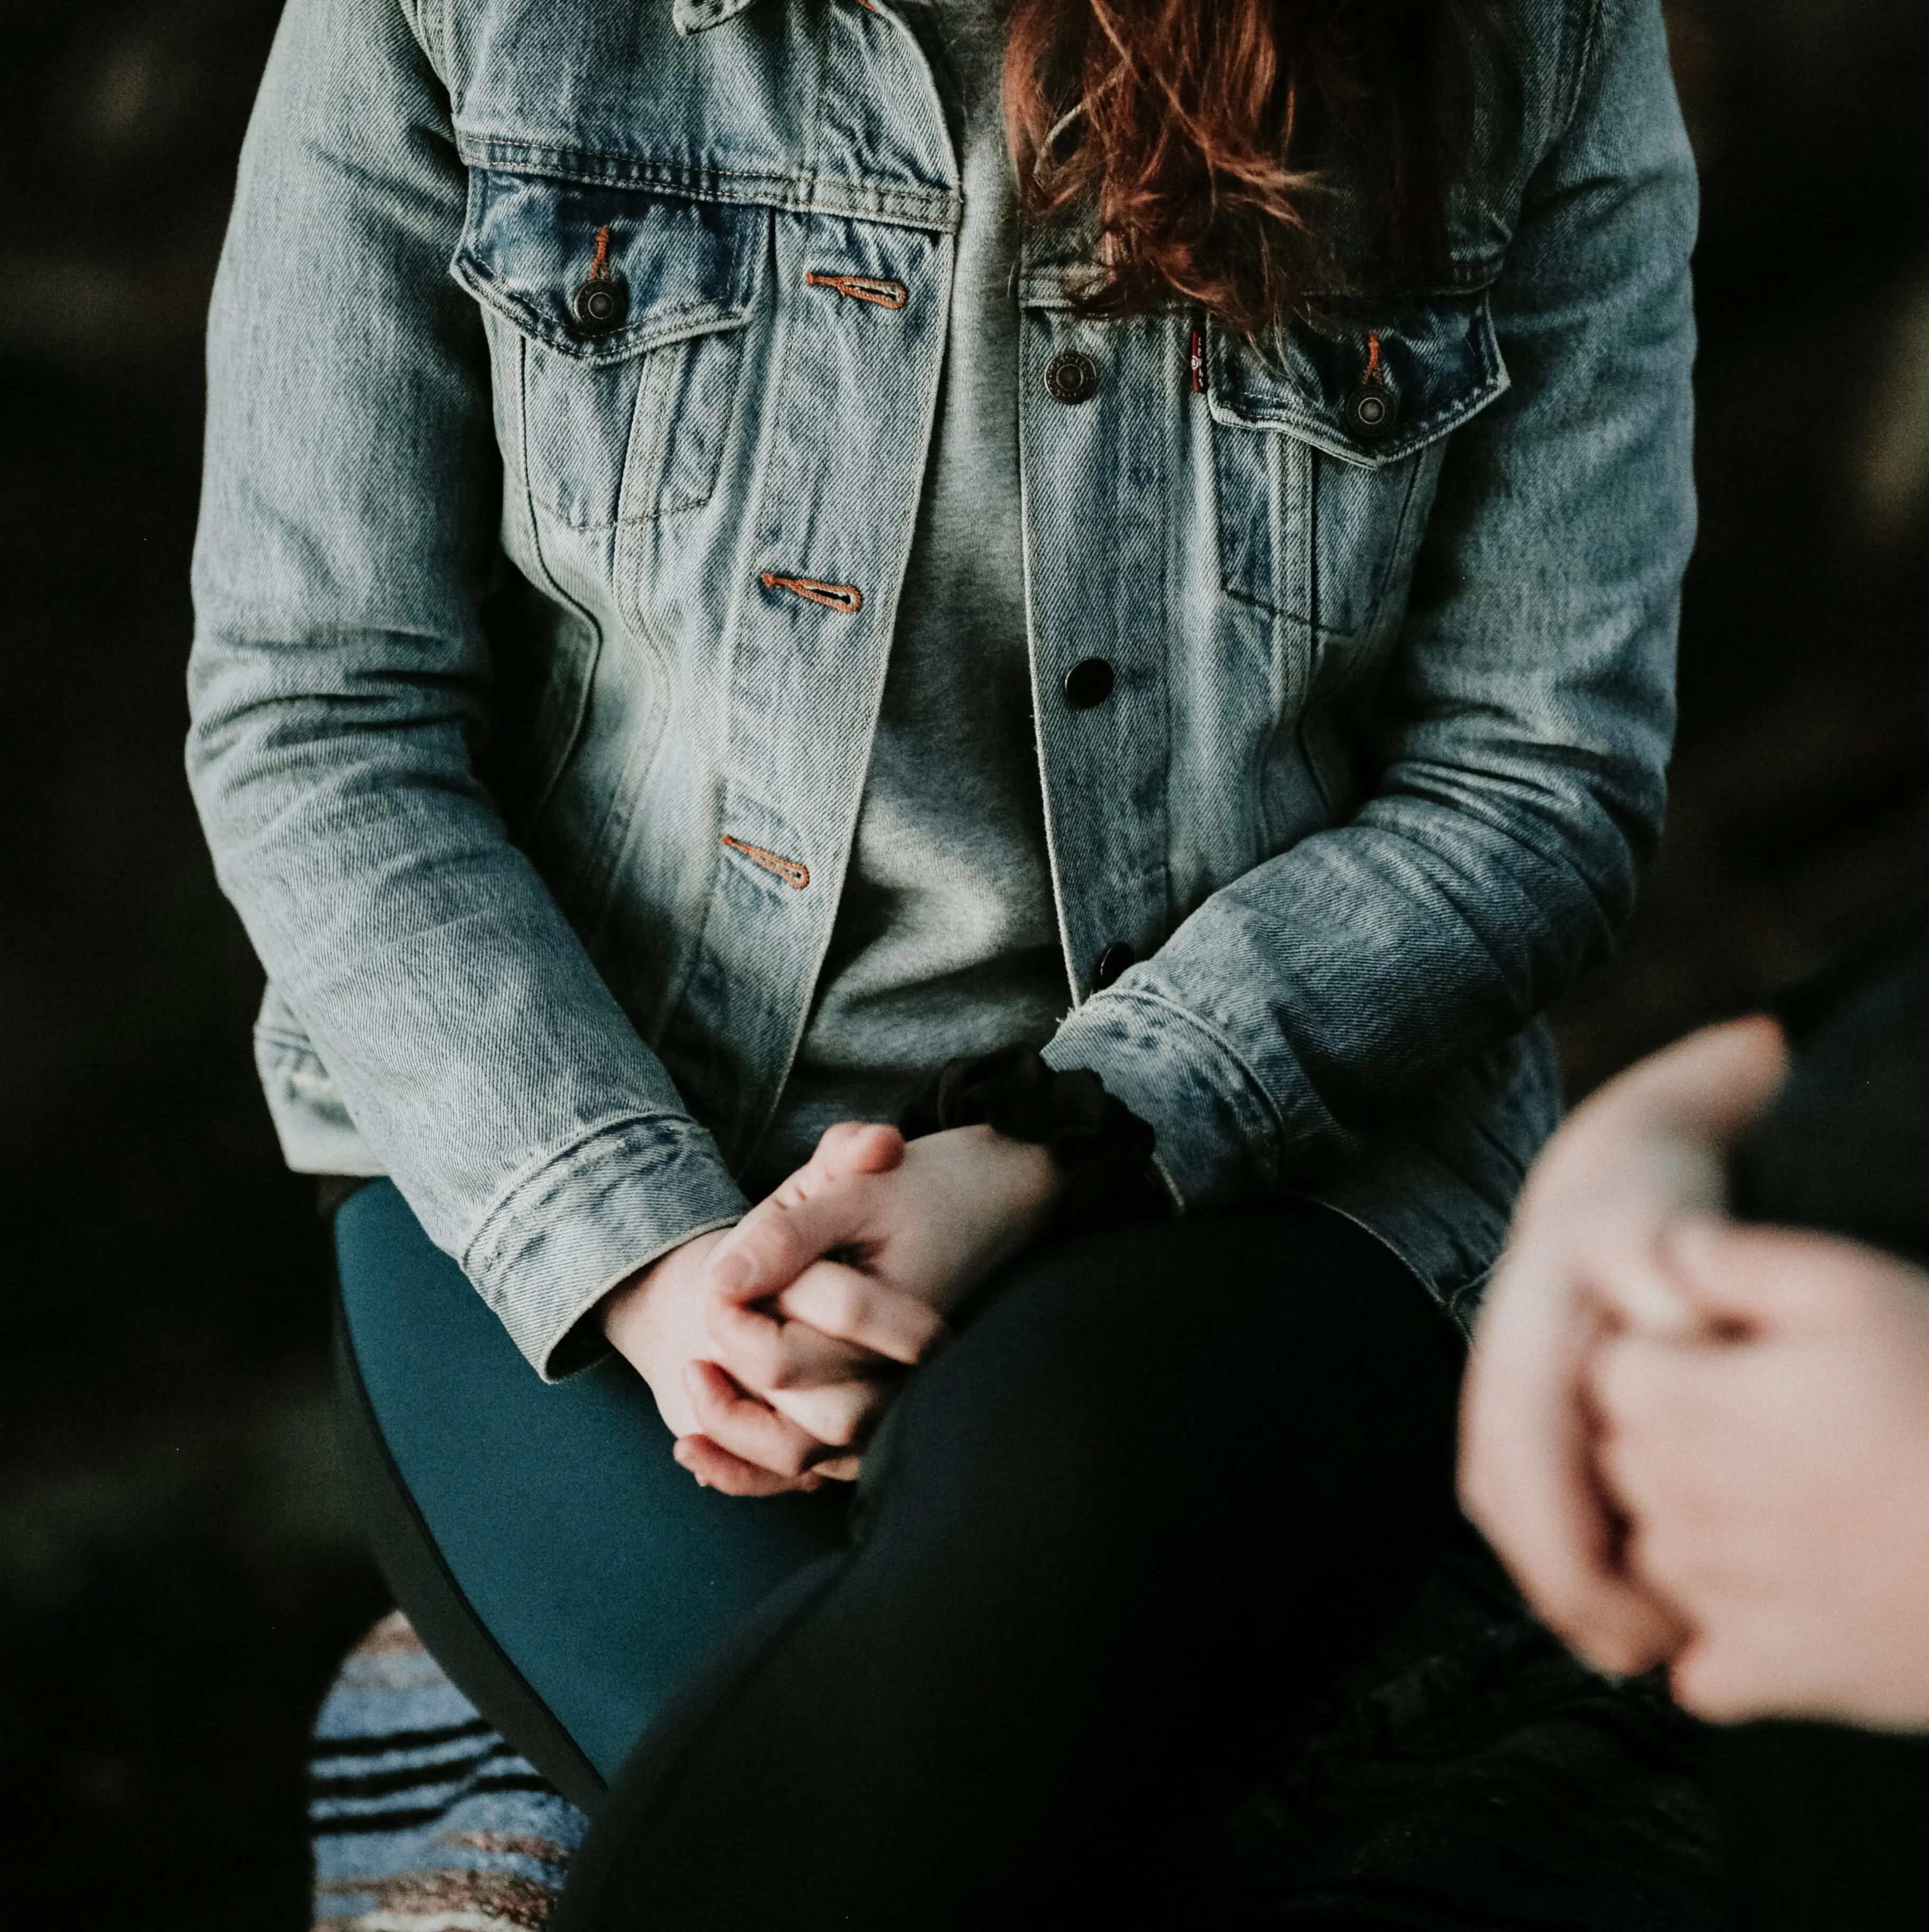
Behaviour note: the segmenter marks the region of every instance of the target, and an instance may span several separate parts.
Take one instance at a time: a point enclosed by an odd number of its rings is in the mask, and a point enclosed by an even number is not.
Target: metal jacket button
[[[627,317],[628,302],[626,283],[607,276],[590,278],[578,286],[572,298],[572,308],[578,328],[583,334],[596,335],[607,334],[621,326]]]
[[[1352,390],[1344,406],[1344,416],[1348,429],[1357,440],[1376,442],[1392,432],[1398,420],[1397,403],[1382,383],[1364,383]]]
[[[1135,962],[1136,955],[1131,947],[1122,942],[1115,942],[1106,947],[1093,969],[1093,986],[1095,992],[1102,992],[1113,984]]]
[[[1047,365],[1044,376],[1048,392],[1059,402],[1074,405],[1084,402],[1096,393],[1099,383],[1098,370],[1091,358],[1082,352],[1067,350],[1055,355]]]
[[[1066,704],[1072,710],[1081,710],[1094,707],[1105,702],[1114,689],[1114,673],[1108,660],[1095,656],[1080,662],[1066,672],[1061,684]]]

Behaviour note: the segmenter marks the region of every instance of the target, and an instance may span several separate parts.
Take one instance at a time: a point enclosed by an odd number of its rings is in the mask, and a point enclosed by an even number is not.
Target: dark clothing
[[[1754,1219],[1814,1227],[1890,1250],[1929,1266],[1929,945],[1922,945],[1882,966],[1854,989],[1792,1024],[1797,1053],[1790,1081],[1737,1156],[1734,1190],[1738,1210]],[[1717,1759],[1743,1932],[1918,1932],[1929,1920],[1921,1834],[1929,1820],[1929,1738],[1880,1735],[1830,1726],[1779,1723],[1744,1726],[1718,1734]]]
[[[1714,1761],[1736,1904],[1738,1932],[1919,1932],[1929,1921],[1929,1882],[1924,1880],[1924,1834],[1929,1828],[1929,1740],[1816,1724],[1768,1722],[1717,1730]]]
[[[1929,1268],[1929,944],[1894,958],[1846,994],[1821,1004],[1819,1012],[1790,1022],[1796,1057],[1790,1078],[1768,1114],[1744,1142],[1736,1163],[1734,1190],[1737,1210],[1752,1218],[1816,1228],[1889,1250]]]
[[[366,1400],[359,1474],[392,1580],[452,1676],[566,1791],[586,1796],[641,1737],[581,1856],[566,1910],[575,1927],[916,1926],[1028,1922],[1062,1892],[1072,1923],[1121,1922],[1156,1902],[1180,1915],[1198,1881],[1184,1822],[1210,1812],[1211,1766],[1248,1768],[1275,1746],[1286,1716],[1370,1643],[1444,1545],[1456,1520],[1450,1480],[1460,1342],[1410,1274],[1377,1242],[1328,1210],[1294,1202],[1094,1234],[1036,1249],[1014,1266],[944,1354],[913,1379],[870,1452],[854,1510],[830,1494],[743,1503],[699,1490],[676,1467],[646,1390],[614,1367],[545,1388],[384,1184],[351,1198],[338,1221],[346,1330]]]

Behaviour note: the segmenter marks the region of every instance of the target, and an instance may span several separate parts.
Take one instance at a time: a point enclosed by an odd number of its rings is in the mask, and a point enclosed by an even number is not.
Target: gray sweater
[[[944,1060],[1024,1040],[1042,1044],[1071,1004],[1051,892],[1031,704],[1022,553],[1017,414],[1016,203],[998,96],[1004,33],[994,0],[915,0],[905,8],[930,57],[963,163],[964,197],[938,417],[847,882],[797,1060],[746,1179],[754,1194],[806,1159],[823,1127],[839,1118],[887,1119]]]

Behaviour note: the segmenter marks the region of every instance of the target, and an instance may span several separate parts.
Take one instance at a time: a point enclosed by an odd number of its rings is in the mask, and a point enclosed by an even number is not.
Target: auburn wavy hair
[[[1012,0],[1002,94],[1010,142],[1028,214],[1046,219],[1083,203],[1096,214],[1097,246],[1074,296],[1088,310],[1126,313],[1180,298],[1248,336],[1321,304],[1438,280],[1444,268],[1447,192],[1471,142],[1480,62],[1500,45],[1498,28],[1487,0]],[[1335,214],[1343,194],[1348,211],[1343,254]]]

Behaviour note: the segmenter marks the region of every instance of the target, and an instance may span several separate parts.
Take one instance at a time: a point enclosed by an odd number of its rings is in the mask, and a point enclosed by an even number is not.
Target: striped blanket
[[[1714,1851],[1698,1733],[1652,1685],[1610,1684],[1578,1665],[1530,1620],[1490,1558],[1470,1544],[1450,1556],[1395,1628],[1306,1714],[1231,1816],[1210,1880],[1228,1924],[1374,1924],[1418,1932],[1718,1932],[1730,1923]],[[398,1614],[380,1624],[347,1660],[316,1724],[310,1803],[316,1874],[315,1932],[525,1932],[548,1925],[586,1822],[511,1749],[449,1682]]]
[[[314,1932],[529,1932],[546,1925],[586,1820],[502,1741],[442,1672],[399,1612],[380,1622],[346,1660],[316,1720],[310,1766],[310,1820],[314,1856]]]

